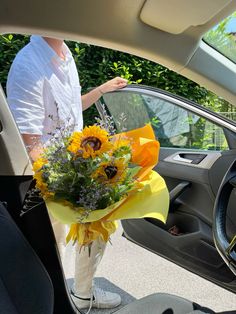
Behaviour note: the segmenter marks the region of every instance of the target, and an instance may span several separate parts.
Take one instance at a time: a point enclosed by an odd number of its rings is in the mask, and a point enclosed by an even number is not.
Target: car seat
[[[54,291],[52,282],[47,272],[42,263],[26,239],[9,214],[4,205],[0,201],[0,295],[0,314],[49,314],[54,313]],[[128,305],[112,313],[121,314],[186,314],[214,313],[213,311],[203,308],[192,302],[176,296],[161,293],[157,293],[143,298]]]

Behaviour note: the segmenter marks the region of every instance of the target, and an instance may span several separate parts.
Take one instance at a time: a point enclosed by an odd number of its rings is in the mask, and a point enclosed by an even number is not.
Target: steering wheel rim
[[[213,214],[213,236],[215,245],[219,253],[225,262],[232,272],[236,275],[236,234],[230,242],[229,242],[226,231],[226,226],[227,208],[230,196],[233,189],[236,188],[236,159],[230,166],[224,177],[222,181],[216,197],[214,209]]]

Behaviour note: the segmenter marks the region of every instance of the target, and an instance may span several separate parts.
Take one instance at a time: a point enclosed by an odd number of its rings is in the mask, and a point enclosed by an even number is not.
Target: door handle
[[[173,160],[186,163],[192,163],[193,160],[186,158],[181,157],[180,155],[177,155],[173,157]]]

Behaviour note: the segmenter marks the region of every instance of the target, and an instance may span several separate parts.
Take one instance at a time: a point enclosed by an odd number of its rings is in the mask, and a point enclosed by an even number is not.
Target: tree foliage
[[[80,43],[72,42],[67,43],[73,55],[79,72],[82,89],[82,93],[86,93],[91,87],[94,87],[116,76],[120,76],[128,79],[129,83],[133,83],[146,85],[156,87],[184,97],[191,100],[208,107],[216,111],[227,111],[229,106],[227,102],[190,80],[160,65],[145,59],[117,51]],[[0,36],[0,58],[1,62],[0,81],[5,90],[7,75],[11,64],[16,54],[29,40],[28,36],[15,35],[9,34],[10,35]],[[97,114],[94,106],[84,112],[84,116],[85,124],[90,124],[94,122],[94,116]],[[218,29],[217,32],[222,30]]]
[[[235,39],[236,31],[232,32],[229,32],[228,29],[229,25],[232,21],[232,20],[236,18],[236,12],[231,15],[218,24],[217,26],[213,28],[205,34],[204,39],[205,41],[217,50],[227,57],[235,62],[236,62],[236,44]]]

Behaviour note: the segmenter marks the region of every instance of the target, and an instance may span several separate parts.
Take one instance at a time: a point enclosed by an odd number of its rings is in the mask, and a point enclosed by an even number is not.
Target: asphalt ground
[[[236,295],[184,269],[129,241],[122,237],[122,230],[121,225],[112,238],[112,245],[108,244],[103,258],[98,268],[95,281],[97,285],[109,291],[119,293],[122,298],[121,308],[132,301],[153,293],[162,292],[173,294],[183,297],[204,306],[208,307],[217,312],[228,311],[236,311]],[[69,245],[66,250],[64,263],[66,276],[70,286],[73,282],[74,263],[75,255],[73,247]],[[114,309],[110,310],[100,310],[92,309],[90,314],[109,314],[114,312]]]

